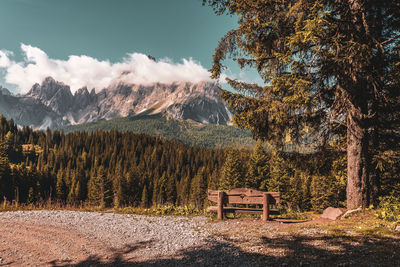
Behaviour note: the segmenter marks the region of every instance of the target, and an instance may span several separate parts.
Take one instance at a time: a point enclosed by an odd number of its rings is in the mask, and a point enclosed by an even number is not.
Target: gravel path
[[[235,265],[254,266],[255,262],[241,254],[240,250],[227,244],[211,234],[219,224],[209,223],[206,217],[160,217],[106,213],[66,211],[43,211],[29,211],[7,212],[0,213],[0,265],[22,266],[52,266],[73,265],[77,264],[81,266],[100,265],[174,265],[185,265],[189,264],[202,265],[225,265],[225,263],[235,261]]]
[[[355,230],[369,225],[355,225],[363,216],[350,222],[343,222],[335,229],[335,222],[318,219],[307,222],[276,220],[265,223],[260,220],[249,219],[241,220],[232,219],[219,222],[210,222],[206,217],[178,217],[170,216],[162,217],[89,212],[63,211],[41,211],[0,212],[0,266],[338,266],[400,266],[400,236],[395,234],[391,236],[359,233]],[[317,225],[334,224],[332,230],[328,227],[322,228]]]

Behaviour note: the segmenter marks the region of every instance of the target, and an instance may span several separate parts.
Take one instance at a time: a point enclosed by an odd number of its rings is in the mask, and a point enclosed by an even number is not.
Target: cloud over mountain
[[[146,55],[138,53],[133,53],[129,54],[120,62],[113,63],[107,60],[99,60],[95,58],[84,55],[70,55],[67,60],[54,59],[49,57],[46,53],[39,48],[24,44],[21,44],[21,49],[25,59],[21,62],[17,62],[12,59],[13,53],[9,51],[0,50],[0,68],[5,69],[5,82],[18,86],[20,93],[25,93],[31,88],[33,84],[42,82],[46,77],[51,76],[56,80],[70,85],[72,93],[84,86],[98,90],[108,87],[113,84],[121,82],[131,84],[136,84],[169,83],[177,81],[186,82],[192,82],[211,81],[209,72],[197,62],[192,59],[183,59],[179,64],[168,59],[162,59],[157,61]]]

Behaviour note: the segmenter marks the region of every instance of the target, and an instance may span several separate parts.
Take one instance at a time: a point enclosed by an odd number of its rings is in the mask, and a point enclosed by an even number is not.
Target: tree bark
[[[368,146],[368,132],[366,128],[360,120],[348,114],[347,121],[347,159],[348,177],[346,194],[347,192],[347,209],[355,209],[360,207],[364,208],[369,207],[371,190],[368,167],[369,167]]]

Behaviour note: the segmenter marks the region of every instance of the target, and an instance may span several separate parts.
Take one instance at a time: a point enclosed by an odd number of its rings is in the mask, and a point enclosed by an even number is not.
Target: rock
[[[327,208],[326,208],[321,216],[321,218],[324,218],[332,220],[336,220],[340,218],[344,213],[345,215],[346,210],[342,208],[337,208],[329,207]]]
[[[362,211],[362,208],[361,207],[353,210],[349,210],[342,216],[342,220],[344,218],[347,218],[357,213]]]
[[[107,120],[122,117],[131,116],[135,114],[148,115],[160,114],[179,120],[192,120],[199,123],[208,124],[229,124],[233,116],[219,96],[219,90],[215,82],[183,82],[139,84],[116,83],[97,92],[93,90],[89,93],[88,88],[83,87],[72,94],[70,86],[48,77],[40,84],[36,83],[26,95],[9,95],[5,89],[0,86],[0,113],[19,124],[28,125],[38,128],[46,129],[47,127],[56,128],[60,126],[97,121],[103,119]]]

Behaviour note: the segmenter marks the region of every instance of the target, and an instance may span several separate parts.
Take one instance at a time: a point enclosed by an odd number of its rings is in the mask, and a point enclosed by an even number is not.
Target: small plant
[[[189,216],[204,215],[204,211],[198,209],[191,206],[186,206],[164,205],[160,205],[151,208],[143,209],[145,208],[128,207],[122,208],[118,210],[119,213],[128,214],[154,215],[162,216],[164,215],[187,216]]]
[[[380,205],[380,210],[377,211],[377,216],[382,219],[388,221],[395,222],[400,224],[400,199],[393,196],[387,196],[379,198],[380,202],[379,207]]]
[[[309,220],[312,218],[311,214],[306,212],[302,212],[298,210],[296,210],[289,206],[286,206],[280,205],[279,208],[280,213],[279,218],[284,219],[303,220]]]

